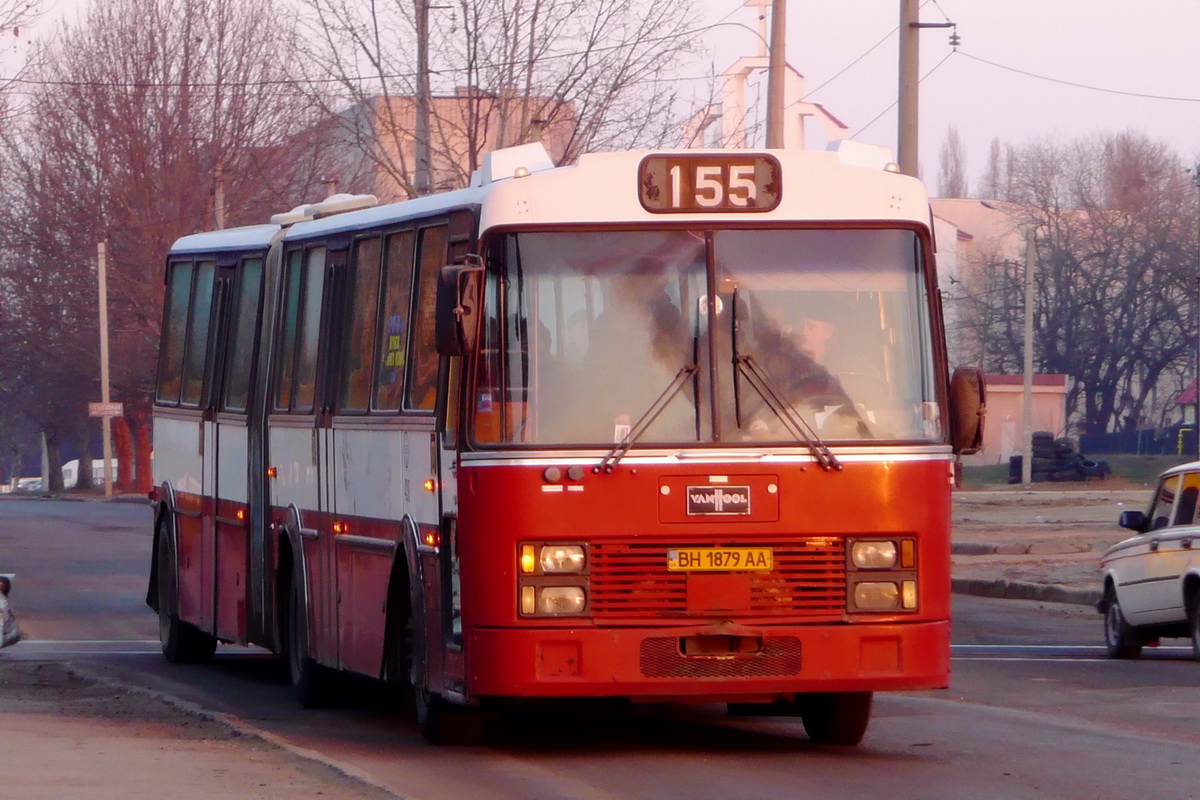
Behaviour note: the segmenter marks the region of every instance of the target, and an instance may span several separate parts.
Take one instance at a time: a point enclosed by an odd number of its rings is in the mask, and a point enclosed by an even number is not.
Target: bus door
[[[325,293],[327,249],[323,244],[289,248],[285,255],[284,280],[274,359],[271,411],[268,421],[268,453],[275,477],[270,481],[270,502],[277,515],[292,524],[292,508],[299,517],[299,528],[294,532],[302,552],[294,555],[303,568],[295,577],[305,581],[303,597],[307,598],[310,656],[322,664],[334,664],[337,645],[330,645],[334,585],[330,574],[329,555],[331,531],[325,514],[328,508],[320,474],[322,438],[329,433],[320,426],[318,378],[321,326]]]
[[[261,291],[263,259],[260,255],[241,259],[230,273],[221,276],[223,342],[219,342],[218,357],[223,360],[219,386],[220,396],[206,441],[213,441],[214,448],[210,458],[206,455],[206,473],[214,488],[215,634],[222,639],[238,642],[247,641],[250,507],[249,494],[249,448],[247,419]]]
[[[321,577],[310,589],[312,602],[322,604],[317,618],[318,624],[313,653],[322,664],[340,667],[339,626],[338,609],[342,593],[338,573],[340,557],[337,538],[350,530],[347,523],[337,517],[337,485],[335,465],[339,433],[333,421],[336,403],[335,367],[343,336],[348,236],[326,242],[323,308],[319,317],[321,329],[314,448],[319,516],[319,566],[313,570],[313,577]]]
[[[199,550],[199,574],[201,589],[201,602],[196,619],[197,626],[203,630],[227,638],[219,631],[217,585],[222,577],[218,564],[218,544],[225,503],[218,484],[220,457],[220,413],[221,379],[224,373],[225,350],[229,337],[232,298],[236,291],[237,256],[222,255],[217,258],[209,336],[209,363],[207,367],[200,435],[202,514]]]

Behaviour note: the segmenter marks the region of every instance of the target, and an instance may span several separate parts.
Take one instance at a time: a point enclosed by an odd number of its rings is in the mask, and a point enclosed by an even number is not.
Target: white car
[[[1105,645],[1109,656],[1115,658],[1136,658],[1144,646],[1154,644],[1162,637],[1190,637],[1194,655],[1200,660],[1200,520],[1196,516],[1200,494],[1200,461],[1169,468],[1161,475],[1148,512],[1122,511],[1119,524],[1134,531],[1135,535],[1108,548],[1102,556],[1103,596],[1097,607],[1104,616]]]

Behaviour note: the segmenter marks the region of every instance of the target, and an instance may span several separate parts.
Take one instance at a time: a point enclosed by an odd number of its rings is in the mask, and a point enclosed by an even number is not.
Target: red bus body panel
[[[950,461],[935,457],[919,460],[846,461],[841,472],[798,463],[623,463],[611,474],[586,473],[583,480],[546,491],[542,465],[463,465],[460,471],[459,547],[463,587],[463,616],[468,658],[468,693],[473,696],[615,695],[619,696],[716,695],[729,698],[797,692],[941,688],[948,684],[950,577]],[[523,541],[586,542],[590,549],[589,616],[528,619],[518,615],[518,544]],[[916,539],[917,610],[875,615],[847,612],[845,537],[910,536]],[[687,546],[772,546],[778,563],[769,574],[667,573],[664,549]],[[683,506],[686,486],[711,484],[752,487],[750,513],[737,516],[688,516]],[[687,637],[724,634],[761,639],[761,651],[755,655],[684,656],[680,642]],[[807,598],[809,586],[823,588]],[[627,556],[631,548],[648,556]]]

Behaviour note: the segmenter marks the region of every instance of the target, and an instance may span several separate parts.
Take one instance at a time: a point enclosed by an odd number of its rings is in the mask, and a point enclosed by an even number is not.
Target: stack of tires
[[[1076,449],[1075,443],[1070,438],[1064,437],[1055,438],[1053,433],[1048,431],[1035,431],[1032,435],[1032,451],[1031,478],[1035,482],[1085,481],[1092,478],[1104,478],[1112,473],[1106,462],[1086,459]],[[1009,483],[1019,483],[1022,479],[1023,456],[1017,455],[1009,458]]]

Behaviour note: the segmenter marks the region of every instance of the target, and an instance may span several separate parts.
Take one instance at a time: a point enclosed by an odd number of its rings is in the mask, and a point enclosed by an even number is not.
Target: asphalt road
[[[914,798],[1191,798],[1200,794],[1195,765],[1200,761],[1200,667],[1177,640],[1131,663],[1102,658],[1099,615],[1085,608],[956,596],[952,687],[941,692],[879,695],[871,728],[859,749],[823,748],[810,745],[798,721],[726,717],[720,707],[618,711],[575,709],[503,719],[483,747],[435,749],[371,687],[348,685],[343,707],[308,712],[297,708],[274,658],[225,646],[210,666],[168,666],[157,653],[155,619],[143,602],[149,551],[149,512],[144,506],[117,504],[0,501],[0,571],[18,573],[14,600],[31,639],[0,653],[0,678],[6,663],[70,663],[80,673],[147,689],[212,712],[218,721],[263,734],[289,752],[337,768],[356,788],[366,784],[412,800],[468,800],[472,798],[654,798]]]

